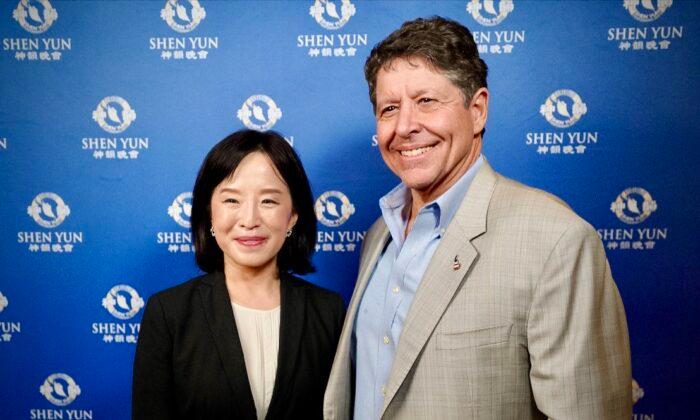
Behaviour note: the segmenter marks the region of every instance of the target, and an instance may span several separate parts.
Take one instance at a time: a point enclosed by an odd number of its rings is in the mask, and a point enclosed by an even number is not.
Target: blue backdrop
[[[491,164],[504,174],[562,197],[599,231],[626,308],[630,330],[637,419],[693,418],[694,387],[700,375],[698,256],[698,147],[699,40],[700,2],[676,0],[554,1],[499,0],[413,1],[308,0],[291,2],[197,1],[101,1],[16,0],[0,2],[0,268],[0,418],[129,418],[131,369],[143,303],[152,293],[196,276],[189,231],[190,193],[199,164],[208,150],[228,133],[244,127],[282,132],[300,155],[312,182],[318,219],[317,273],[306,278],[341,293],[348,300],[354,286],[359,250],[364,233],[379,213],[377,200],[398,182],[384,166],[374,141],[375,126],[362,69],[370,48],[406,20],[435,14],[457,19],[472,30],[490,70],[491,104],[484,151]]]

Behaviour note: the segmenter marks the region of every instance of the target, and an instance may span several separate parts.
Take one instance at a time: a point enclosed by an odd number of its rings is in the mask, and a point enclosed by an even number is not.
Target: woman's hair
[[[205,272],[223,271],[223,253],[210,233],[211,223],[211,211],[210,204],[214,190],[223,181],[231,176],[244,158],[251,153],[260,152],[268,157],[289,189],[291,195],[293,208],[299,218],[291,234],[285,241],[277,256],[277,262],[280,272],[291,272],[303,274],[315,271],[310,260],[315,247],[317,231],[313,200],[309,182],[300,160],[292,148],[280,134],[271,131],[261,132],[250,130],[240,130],[226,137],[212,148],[205,158],[197,176],[193,191],[191,222],[196,261],[199,267]]]

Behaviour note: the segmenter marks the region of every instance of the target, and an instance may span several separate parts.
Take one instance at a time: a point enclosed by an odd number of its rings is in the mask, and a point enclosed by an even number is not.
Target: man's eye
[[[434,99],[430,98],[421,98],[417,101],[421,104],[429,103],[434,101]]]
[[[392,112],[399,108],[395,107],[397,106],[391,105],[389,106],[387,106],[382,109],[381,114],[384,114]]]

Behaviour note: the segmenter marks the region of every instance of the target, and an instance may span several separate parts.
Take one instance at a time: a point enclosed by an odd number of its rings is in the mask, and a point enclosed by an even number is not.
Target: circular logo
[[[546,119],[549,123],[556,127],[565,128],[572,126],[587,112],[587,107],[578,94],[572,90],[566,89],[562,89],[556,91],[549,96],[540,108],[540,112]]]
[[[102,300],[102,306],[107,309],[110,314],[119,319],[125,320],[131,318],[138,313],[140,309],[144,306],[144,301],[132,287],[127,285],[116,285],[110,289],[106,296]]]
[[[40,393],[51,403],[58,406],[65,406],[73,402],[81,392],[80,388],[72,378],[66,374],[62,373],[55,373],[47,377],[40,388]]]
[[[168,215],[172,217],[179,225],[185,228],[190,228],[191,226],[190,222],[192,203],[192,192],[184,192],[179,194],[168,208]]]
[[[237,112],[237,118],[241,120],[246,127],[254,130],[265,131],[271,128],[282,116],[282,111],[271,98],[265,95],[259,94],[251,96],[245,101]]]
[[[127,101],[120,97],[116,96],[108,96],[101,100],[92,114],[92,118],[96,121],[101,128],[110,133],[116,134],[122,132],[127,129],[136,118],[136,113],[130,106]]]
[[[470,0],[467,5],[467,11],[479,24],[486,26],[495,26],[504,20],[510,12],[514,11],[514,5],[512,0],[501,0],[498,4],[498,12],[494,6],[495,0]]]
[[[0,292],[0,313],[8,306],[9,302],[7,298]]]
[[[644,389],[640,387],[636,380],[632,378],[632,396],[633,404],[636,404],[637,401],[644,397]]]
[[[31,33],[36,34],[45,32],[53,23],[58,17],[58,13],[52,6],[49,0],[21,0],[13,11],[13,18],[18,21],[22,28]]]
[[[315,0],[313,5],[310,8],[310,14],[324,29],[334,30],[338,29],[345,25],[356,12],[355,6],[348,0],[342,0],[341,2],[329,0]],[[340,4],[340,15],[338,12],[337,4]]]
[[[628,224],[639,224],[650,216],[652,212],[657,211],[657,203],[646,190],[636,187],[632,187],[624,190],[611,205],[611,209],[620,220]]]
[[[355,213],[355,207],[345,195],[339,191],[326,191],[318,197],[315,203],[315,211],[317,219],[324,225],[330,227],[336,227],[341,225],[347,221],[351,215]]]
[[[181,33],[186,33],[191,31],[196,28],[206,15],[204,8],[200,5],[198,0],[189,0],[185,1],[179,0],[167,0],[165,5],[160,14],[161,18],[174,30]]]
[[[641,22],[650,22],[659,18],[672,4],[674,0],[624,0],[623,5],[628,11],[633,18]]]
[[[50,192],[42,192],[35,197],[27,208],[27,212],[34,220],[39,225],[46,228],[53,228],[61,224],[70,213],[70,209],[65,203],[61,197],[54,193]]]

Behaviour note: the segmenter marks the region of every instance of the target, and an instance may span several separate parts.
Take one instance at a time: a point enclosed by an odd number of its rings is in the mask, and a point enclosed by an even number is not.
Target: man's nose
[[[419,132],[419,126],[418,115],[412,103],[406,103],[401,105],[398,112],[396,130],[396,134],[401,137],[409,137],[411,133]]]

